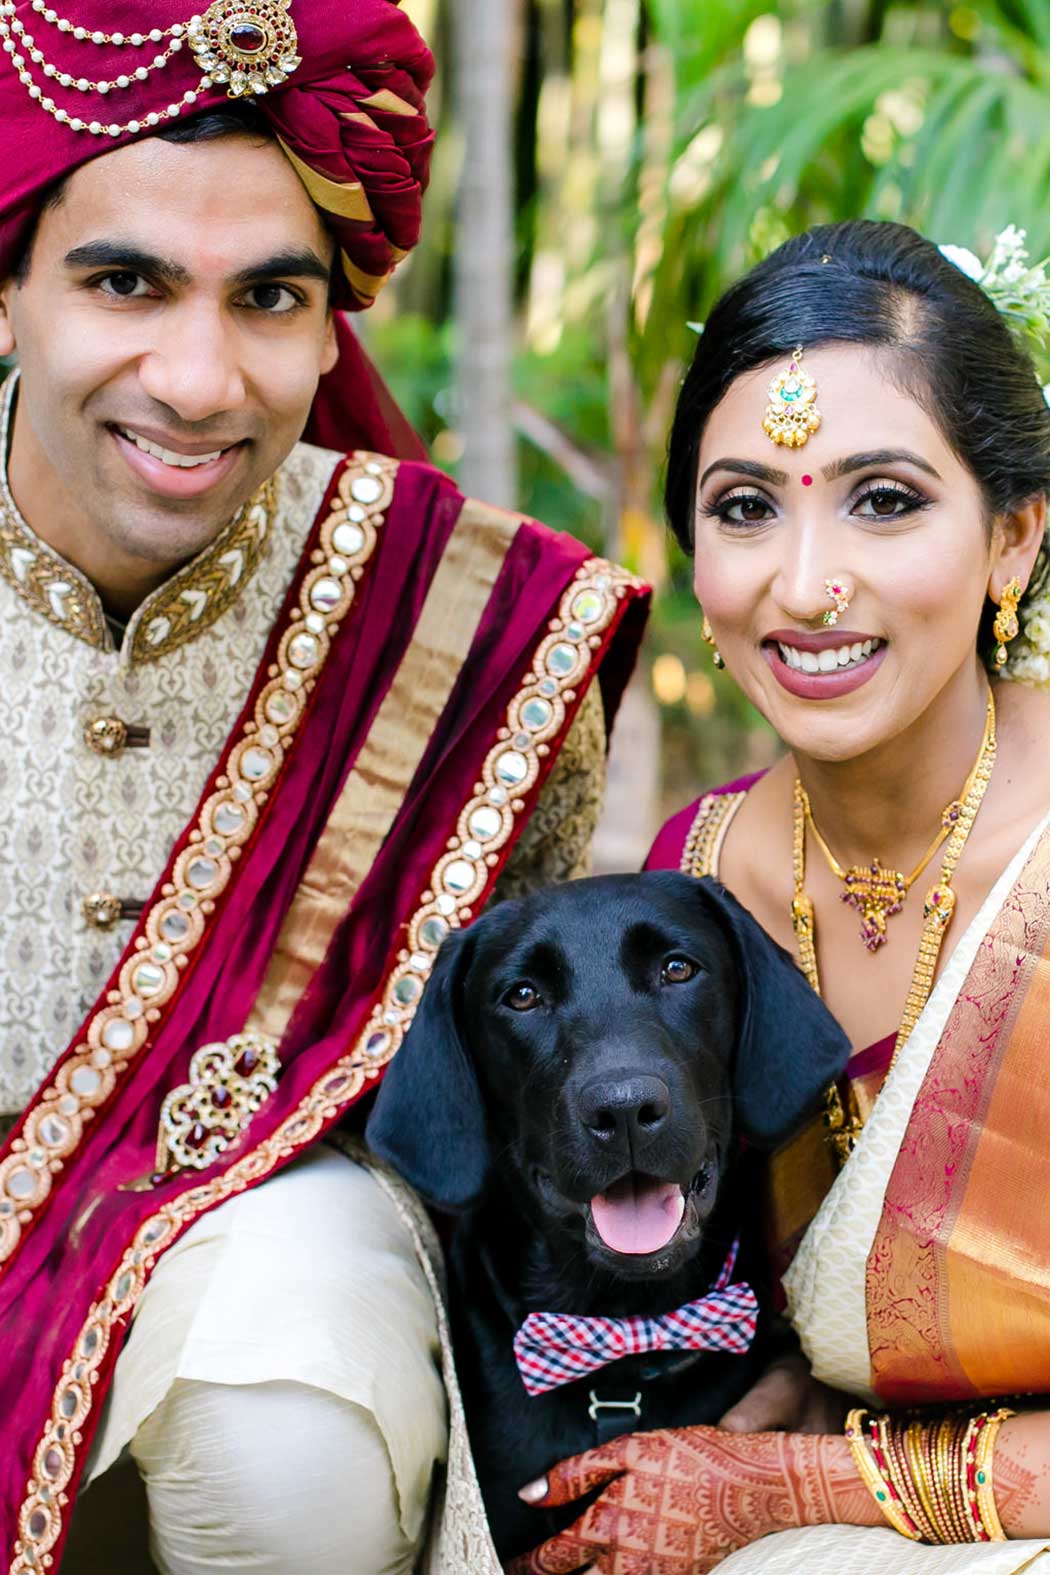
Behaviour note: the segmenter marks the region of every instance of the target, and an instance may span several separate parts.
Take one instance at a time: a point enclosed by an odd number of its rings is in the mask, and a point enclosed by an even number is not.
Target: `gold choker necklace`
[[[790,911],[802,968],[814,992],[821,994],[815,944],[815,916],[812,900],[805,891],[805,832],[808,823],[837,876],[845,881],[850,874],[871,878],[868,902],[871,910],[882,900],[882,931],[887,917],[898,911],[910,886],[946,841],[938,878],[925,894],[920,945],[890,1065],[891,1071],[931,992],[941,946],[954,912],[956,897],[951,882],[994,770],[997,751],[995,702],[989,687],[984,734],[978,755],[959,800],[945,809],[941,831],[909,878],[883,869],[876,860],[868,869],[841,871],[813,824],[808,798],[800,780],[796,779],[794,794],[793,849],[794,895]],[[863,1124],[856,1112],[848,1118],[835,1088],[828,1093],[825,1116],[833,1148],[843,1162],[851,1151]],[[862,879],[843,894],[843,900],[862,909],[862,939],[866,923],[876,924],[874,911],[869,919],[861,902]],[[865,941],[873,951],[884,937],[884,932],[874,944]],[[874,877],[885,884],[880,890]]]

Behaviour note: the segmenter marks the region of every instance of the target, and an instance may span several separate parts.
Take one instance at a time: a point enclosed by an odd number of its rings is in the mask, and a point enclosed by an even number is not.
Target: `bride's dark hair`
[[[981,488],[989,521],[1050,489],[1050,413],[1030,359],[984,291],[915,230],[896,223],[859,220],[816,227],[786,242],[725,292],[710,314],[679,397],[670,439],[665,498],[668,520],[683,549],[692,550],[698,451],[705,423],[735,377],[787,358],[798,344],[809,350],[832,341],[891,349],[890,376],[929,413]]]

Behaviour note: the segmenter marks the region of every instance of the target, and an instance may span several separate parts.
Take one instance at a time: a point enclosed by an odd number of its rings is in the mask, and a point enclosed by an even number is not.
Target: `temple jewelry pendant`
[[[851,866],[843,877],[846,889],[840,899],[861,914],[860,936],[866,948],[873,953],[886,942],[887,920],[901,911],[908,889],[908,883],[902,873],[884,868],[876,858],[869,867]]]
[[[187,40],[199,69],[215,83],[226,84],[230,98],[247,94],[260,95],[284,82],[301,63],[297,50],[297,31],[289,14],[290,0],[216,0],[202,15],[187,26]]]
[[[792,361],[772,379],[768,389],[769,401],[762,423],[763,429],[774,444],[801,448],[821,425],[821,416],[815,405],[817,386],[814,379],[801,366],[802,348],[797,346]]]

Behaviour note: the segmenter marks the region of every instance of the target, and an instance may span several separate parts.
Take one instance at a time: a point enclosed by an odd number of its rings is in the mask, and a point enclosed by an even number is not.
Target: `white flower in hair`
[[[980,283],[984,274],[984,265],[974,252],[967,248],[950,244],[943,244],[937,248],[944,257],[975,282]]]
[[[1033,344],[1043,350],[1050,342],[1050,279],[1047,275],[1047,259],[1033,265],[1028,258],[1026,230],[1011,224],[997,235],[987,261],[983,263],[971,250],[953,245],[943,245],[938,248],[944,256],[983,289],[1014,331],[1027,341],[1029,351]]]

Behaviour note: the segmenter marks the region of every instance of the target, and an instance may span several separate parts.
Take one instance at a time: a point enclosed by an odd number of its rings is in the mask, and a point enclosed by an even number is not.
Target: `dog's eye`
[[[511,987],[504,997],[506,1004],[516,1011],[522,1012],[531,1010],[541,1004],[541,998],[538,991],[531,985],[527,983],[518,983]]]
[[[661,981],[666,984],[675,984],[687,981],[694,977],[697,971],[696,965],[684,956],[672,956],[665,961],[661,970]]]

